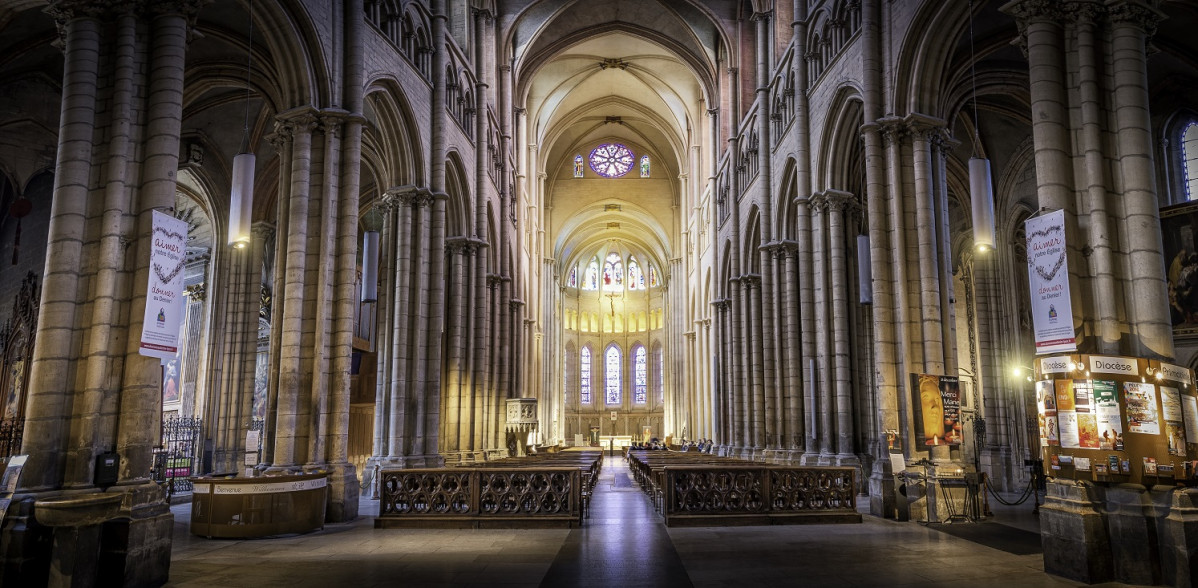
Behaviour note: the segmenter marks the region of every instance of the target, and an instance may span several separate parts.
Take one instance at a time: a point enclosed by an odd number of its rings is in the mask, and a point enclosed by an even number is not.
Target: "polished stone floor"
[[[375,530],[372,519],[378,502],[363,498],[359,519],[305,535],[255,540],[208,540],[188,534],[189,504],[173,506],[176,520],[169,586],[269,587],[323,586],[351,588],[427,586],[663,587],[708,586],[800,586],[979,587],[1075,586],[1079,584],[1044,574],[1041,554],[1015,555],[910,522],[898,522],[865,516],[863,524],[666,529],[647,498],[629,479],[627,467],[620,458],[609,458],[597,487],[590,518],[581,530]],[[1007,509],[993,503],[997,522],[1032,531],[1039,531],[1029,503]]]

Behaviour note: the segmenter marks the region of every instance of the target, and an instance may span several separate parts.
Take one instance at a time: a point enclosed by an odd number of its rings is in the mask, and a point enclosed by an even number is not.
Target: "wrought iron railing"
[[[18,418],[0,419],[0,461],[7,461],[8,458],[20,452],[23,435],[23,427],[24,423],[23,419]]]
[[[203,419],[196,417],[171,417],[162,422],[162,441],[160,446],[154,450],[154,464],[151,475],[154,480],[164,484],[169,495],[181,492],[190,492],[193,486],[188,478],[198,473],[197,469],[200,465],[201,451],[200,437]]]

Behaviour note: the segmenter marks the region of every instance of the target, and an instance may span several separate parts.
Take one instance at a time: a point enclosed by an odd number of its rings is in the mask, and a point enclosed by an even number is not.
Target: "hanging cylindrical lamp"
[[[363,233],[362,258],[362,277],[361,302],[377,302],[377,292],[379,257],[379,231],[368,230]]]
[[[988,159],[973,157],[969,161],[970,194],[975,248],[980,252],[986,252],[992,250],[995,246],[995,225],[990,164]]]
[[[238,249],[246,248],[251,243],[251,233],[253,202],[253,192],[255,169],[255,156],[250,148],[250,133],[252,52],[253,28],[253,1],[250,0],[248,11],[247,57],[245,111],[241,151],[233,159],[228,235],[228,244]]]
[[[253,189],[255,169],[255,154],[246,152],[235,155],[233,163],[233,177],[231,189],[230,208],[229,237],[228,243],[236,248],[243,248],[249,245],[251,238],[252,210],[253,206]]]
[[[862,304],[874,304],[874,289],[873,270],[869,263],[872,261],[869,250],[869,235],[857,235],[857,290],[861,293],[858,297]]]

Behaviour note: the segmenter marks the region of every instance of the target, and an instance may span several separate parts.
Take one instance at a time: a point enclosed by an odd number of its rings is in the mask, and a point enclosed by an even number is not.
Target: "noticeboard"
[[[1039,443],[1048,476],[1114,483],[1138,483],[1146,485],[1189,483],[1195,482],[1198,453],[1198,399],[1190,369],[1143,358],[1071,355],[1040,359],[1037,363],[1035,390]]]

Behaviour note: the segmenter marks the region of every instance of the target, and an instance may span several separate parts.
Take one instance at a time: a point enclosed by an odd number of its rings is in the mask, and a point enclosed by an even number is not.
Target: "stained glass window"
[[[659,403],[664,403],[664,355],[660,343],[656,343],[654,347],[653,351],[657,372],[655,380],[655,385]]]
[[[649,287],[658,287],[659,283],[657,273],[654,266],[650,265],[648,269],[649,277]]]
[[[571,269],[568,277],[567,286],[576,288],[578,285],[577,267]]]
[[[588,265],[584,275],[583,290],[594,290],[598,289],[599,273],[597,259],[592,259]]]
[[[635,161],[635,156],[628,148],[620,144],[602,144],[590,153],[590,168],[601,176],[610,178],[621,177],[629,172]]]
[[[579,368],[580,380],[580,404],[591,404],[591,351],[589,347],[584,347],[580,353],[580,364]]]
[[[643,155],[640,160],[640,178],[649,178],[651,169],[650,168],[651,164],[649,155]]]
[[[1198,200],[1198,122],[1190,122],[1182,133],[1182,144],[1183,166],[1187,200]]]
[[[606,403],[610,405],[617,405],[621,403],[621,386],[620,353],[618,346],[613,344],[607,348],[605,355],[605,373]]]
[[[623,285],[623,264],[620,255],[615,252],[611,252],[605,259],[603,274],[604,290],[617,290]]]
[[[577,178],[583,177],[584,166],[583,168],[584,161],[582,156],[579,153],[574,159],[573,176]]]
[[[636,345],[633,350],[634,384],[634,402],[643,404],[647,402],[647,383],[648,379],[647,368],[647,353],[644,345]]]
[[[628,263],[628,290],[644,289],[645,285],[644,281],[644,277],[639,264],[634,256],[630,256]]]

